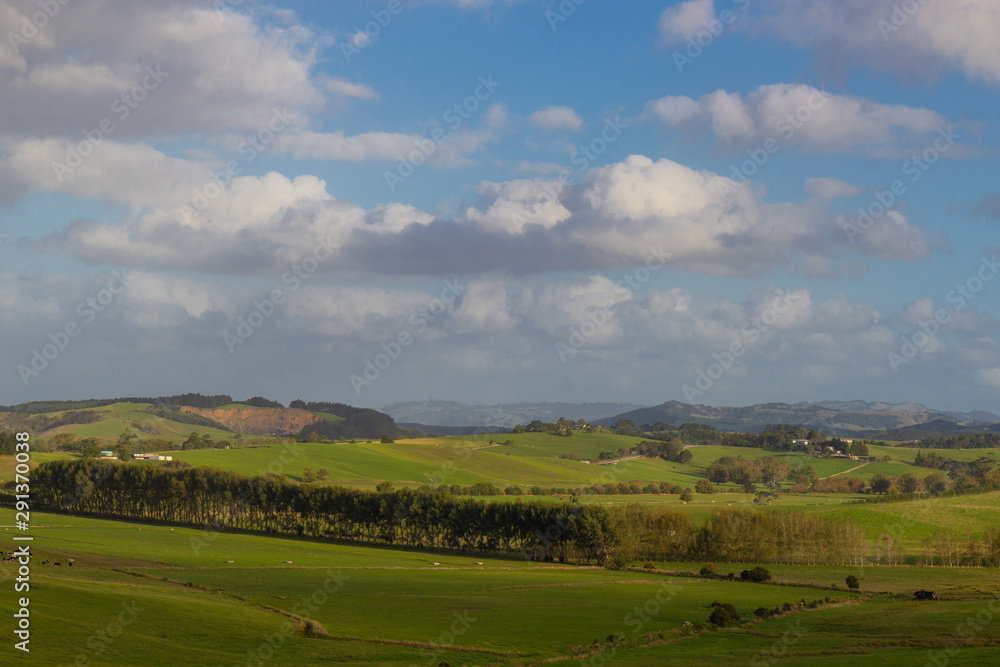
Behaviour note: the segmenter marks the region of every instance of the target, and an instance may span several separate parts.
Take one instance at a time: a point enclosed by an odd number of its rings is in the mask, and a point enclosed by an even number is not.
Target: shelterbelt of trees
[[[861,524],[841,518],[800,513],[724,509],[697,524],[688,514],[639,505],[611,507],[573,503],[490,502],[410,489],[368,491],[287,483],[274,476],[249,477],[202,467],[176,469],[96,460],[59,460],[42,464],[33,472],[40,506],[56,511],[191,525],[215,531],[233,529],[351,541],[456,550],[487,555],[517,556],[532,560],[592,563],[619,566],[639,560],[822,564],[859,564],[876,553],[886,559],[884,546],[870,543]],[[998,529],[983,552],[1000,562],[1000,533]]]

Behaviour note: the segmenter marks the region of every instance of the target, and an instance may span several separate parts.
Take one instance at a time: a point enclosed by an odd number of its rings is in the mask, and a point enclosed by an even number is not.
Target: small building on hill
[[[172,456],[167,456],[156,454],[149,454],[143,453],[133,455],[133,458],[137,460],[167,461],[172,461]]]
[[[116,459],[118,458],[113,451],[102,451],[100,452],[102,460],[103,459]]]

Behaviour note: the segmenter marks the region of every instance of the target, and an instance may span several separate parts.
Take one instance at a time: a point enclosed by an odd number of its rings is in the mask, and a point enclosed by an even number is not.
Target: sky
[[[1000,144],[1000,0],[831,0],[339,0],[335,2],[224,0],[7,0],[0,9],[0,402],[199,393],[343,402],[368,408],[427,398],[486,404],[533,401],[661,403],[670,399],[715,406],[829,400],[914,401],[949,410],[998,410],[1000,363],[997,155]]]

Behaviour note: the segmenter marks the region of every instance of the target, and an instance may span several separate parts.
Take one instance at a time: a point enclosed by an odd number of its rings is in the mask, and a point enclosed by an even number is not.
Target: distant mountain
[[[899,412],[912,414],[934,412],[922,404],[910,402],[895,404],[880,402],[871,403],[863,401],[856,400],[852,401],[822,401],[809,404],[841,412]]]
[[[862,437],[871,437],[889,432],[898,433],[905,439],[913,439],[915,433],[930,433],[936,435],[988,430],[993,422],[1000,422],[1000,417],[987,412],[961,413],[947,413],[929,408],[918,403],[870,403],[862,401],[828,401],[795,404],[770,403],[741,407],[716,407],[669,401],[657,406],[630,411],[595,421],[597,425],[612,426],[620,419],[630,419],[638,426],[662,422],[677,426],[684,423],[697,423],[710,425],[719,430],[759,432],[768,424],[784,424],[805,426],[830,435]]]
[[[509,428],[517,424],[527,424],[536,419],[546,422],[553,422],[561,417],[574,420],[583,419],[591,422],[602,418],[640,408],[640,405],[620,403],[521,403],[490,406],[472,405],[451,401],[430,400],[426,401],[397,403],[384,407],[383,411],[389,415],[398,423],[456,427],[474,427],[495,426]]]
[[[424,437],[466,436],[471,435],[496,434],[509,433],[509,428],[498,426],[479,427],[473,426],[437,426],[414,423],[397,423],[399,427],[411,433],[416,433]]]

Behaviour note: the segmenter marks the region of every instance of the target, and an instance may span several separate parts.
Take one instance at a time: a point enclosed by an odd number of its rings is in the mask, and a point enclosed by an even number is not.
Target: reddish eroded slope
[[[239,433],[251,435],[297,435],[305,426],[322,421],[321,417],[305,410],[289,408],[258,408],[252,407],[201,409],[182,405],[181,410],[212,419]]]

